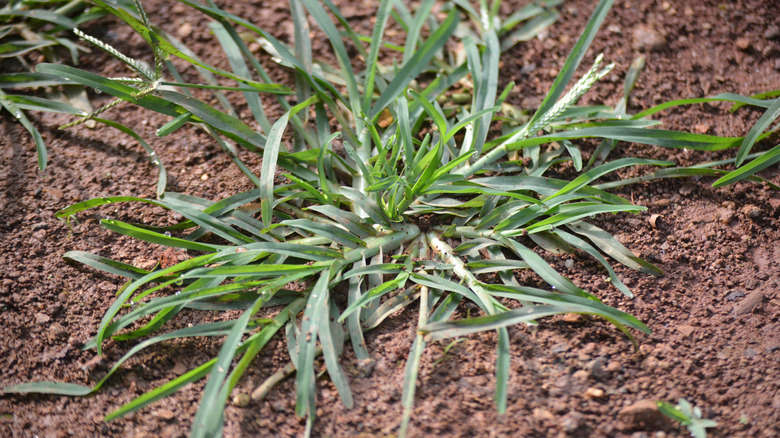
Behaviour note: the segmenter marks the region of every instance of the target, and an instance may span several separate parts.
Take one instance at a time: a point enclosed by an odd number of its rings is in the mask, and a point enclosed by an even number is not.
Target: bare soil
[[[562,259],[549,259],[575,283],[599,295],[606,303],[637,316],[653,330],[653,335],[637,334],[638,352],[618,330],[602,320],[551,318],[534,327],[514,327],[510,329],[513,355],[508,414],[497,416],[492,399],[496,335],[488,333],[468,337],[443,354],[447,343],[431,345],[423,358],[411,436],[592,436],[643,437],[686,436],[688,432],[659,418],[646,401],[687,399],[720,424],[710,436],[775,437],[780,430],[780,194],[758,184],[744,183],[713,190],[710,178],[657,181],[629,186],[616,192],[649,209],[642,214],[601,217],[598,222],[638,254],[662,268],[666,275],[658,279],[618,267],[618,272],[637,297],[631,301],[605,283],[605,273],[594,261],[577,259],[569,270]],[[92,384],[130,347],[129,343],[109,342],[102,362],[79,347],[92,336],[122,281],[64,261],[61,255],[70,250],[83,250],[141,265],[178,255],[101,230],[97,220],[107,216],[135,222],[175,223],[178,219],[156,208],[119,205],[81,216],[70,227],[53,216],[55,212],[77,201],[108,195],[154,196],[156,173],[139,144],[113,130],[79,127],[62,133],[55,128],[67,118],[50,114],[33,115],[47,142],[52,160],[44,176],[37,171],[33,144],[23,128],[5,113],[0,116],[0,339],[0,387],[30,381],[53,380]],[[747,95],[780,88],[780,6],[775,0],[691,1],[617,0],[583,64],[589,65],[600,52],[618,68],[583,99],[585,103],[617,103],[630,62],[642,52],[647,58],[628,110],[635,112],[669,100],[731,92]],[[1,395],[0,400],[0,436],[185,436],[197,409],[202,381],[134,415],[105,424],[103,417],[138,395],[215,356],[218,344],[192,340],[150,348],[125,365],[98,394],[88,398]],[[412,308],[393,316],[366,339],[377,365],[370,375],[358,374],[353,353],[346,351],[344,361],[352,382],[357,407],[346,410],[329,381],[321,379],[315,436],[394,436],[399,423],[404,366],[418,319]],[[154,132],[167,118],[123,105],[107,115],[137,129],[155,148],[171,174],[169,189],[216,200],[252,187],[208,136],[189,126],[166,138],[155,138]],[[541,100],[592,11],[592,1],[578,0],[563,4],[561,20],[539,39],[519,44],[503,56],[501,81],[516,83],[510,102],[531,109]],[[273,390],[266,400],[243,408],[231,405],[226,412],[226,436],[297,436],[305,426],[294,415],[294,382],[288,380]],[[762,112],[744,108],[730,115],[727,105],[704,104],[669,110],[657,115],[665,128],[729,136],[743,136]],[[202,16],[175,2],[147,2],[152,21],[184,39],[200,56],[227,68]],[[290,42],[292,29],[285,1],[232,3],[227,7]],[[247,393],[289,360],[281,338],[271,341],[238,388]],[[734,156],[735,149],[712,154],[621,144],[616,155],[653,157],[688,164]],[[115,21],[90,26],[88,30],[133,56],[150,56],[140,38]],[[98,52],[83,57],[85,69],[111,75],[125,74],[117,62]],[[343,2],[347,17],[369,30],[373,2]],[[275,80],[292,85],[291,77],[263,56]],[[183,326],[204,316],[192,311],[176,321]],[[761,174],[780,185],[777,165]],[[525,2],[507,0],[501,10],[508,14]],[[259,172],[259,158],[245,153],[242,158]],[[321,56],[328,56],[324,42],[314,47]],[[622,179],[638,173],[633,168],[619,174]],[[759,151],[777,143],[760,143]],[[661,215],[653,227],[650,215]]]

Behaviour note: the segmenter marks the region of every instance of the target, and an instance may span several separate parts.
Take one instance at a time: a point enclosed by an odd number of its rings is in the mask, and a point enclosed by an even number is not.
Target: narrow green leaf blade
[[[744,160],[761,134],[780,116],[780,98],[774,100],[774,102],[754,125],[750,130],[743,140],[736,157],[736,165],[741,166]]]
[[[73,396],[84,396],[93,392],[92,388],[85,386],[76,384],[60,382],[34,382],[30,383],[9,386],[3,389],[3,393],[16,393],[20,394],[29,393],[40,393]]]
[[[773,148],[749,163],[723,176],[713,183],[713,187],[719,187],[732,184],[749,177],[760,171],[769,167],[776,163],[780,162],[780,143]]]

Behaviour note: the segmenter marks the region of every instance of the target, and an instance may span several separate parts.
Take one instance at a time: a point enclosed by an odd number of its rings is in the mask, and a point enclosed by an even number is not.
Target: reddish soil
[[[548,318],[535,327],[511,327],[512,369],[507,416],[497,416],[492,402],[495,334],[472,335],[443,353],[448,342],[431,345],[423,358],[411,436],[686,436],[686,430],[662,420],[638,401],[687,399],[720,424],[710,436],[774,437],[780,435],[780,196],[762,185],[744,183],[713,190],[711,178],[657,181],[625,187],[617,192],[649,208],[643,214],[602,217],[597,221],[638,254],[662,267],[666,275],[658,279],[618,267],[619,274],[638,297],[630,301],[604,283],[604,271],[593,261],[579,259],[567,270],[564,258],[550,260],[577,284],[599,295],[607,303],[635,315],[653,329],[653,335],[637,334],[638,352],[616,328],[601,320]],[[163,249],[124,238],[100,228],[97,219],[107,216],[140,222],[174,223],[177,219],[156,208],[119,205],[81,216],[70,227],[53,217],[55,212],[77,201],[108,195],[153,196],[157,174],[139,145],[113,130],[77,128],[61,133],[55,128],[67,118],[49,114],[34,114],[52,155],[46,175],[38,174],[33,144],[21,126],[7,114],[0,115],[0,261],[2,280],[0,284],[0,387],[23,382],[50,380],[92,384],[132,345],[109,342],[102,363],[79,347],[93,335],[122,280],[65,262],[61,256],[68,250],[90,251],[130,263],[147,264],[163,258]],[[646,51],[647,61],[631,100],[630,113],[673,99],[732,92],[746,95],[780,88],[780,9],[774,0],[672,1],[617,0],[583,65],[602,52],[618,68],[583,99],[585,103],[617,102],[626,70],[639,51]],[[1,395],[0,400],[0,436],[186,436],[198,404],[202,381],[138,413],[106,424],[102,417],[137,396],[217,354],[217,343],[192,340],[151,348],[126,364],[97,394],[89,398]],[[331,384],[321,379],[315,436],[391,436],[397,433],[404,365],[414,334],[417,315],[411,308],[392,317],[368,336],[367,343],[377,366],[369,376],[359,374],[349,349],[343,362],[351,377],[357,407],[345,410]],[[153,131],[168,119],[131,106],[122,106],[107,115],[135,128],[156,148],[170,175],[169,189],[215,200],[250,188],[250,184],[210,139],[190,126],[159,140]],[[539,103],[591,12],[591,1],[577,0],[561,6],[562,19],[541,38],[517,46],[503,56],[502,81],[517,83],[510,102],[530,108]],[[231,406],[226,410],[226,436],[300,436],[305,425],[294,416],[294,383],[288,379],[263,401],[244,408]],[[726,105],[704,104],[659,113],[665,128],[732,136],[743,136],[762,112],[745,108],[729,115]],[[173,33],[178,32],[201,56],[226,68],[201,16],[175,3],[148,1],[151,20]],[[271,8],[258,1],[232,9],[289,42],[292,28],[283,0]],[[283,341],[273,340],[238,387],[242,393],[250,391],[289,360]],[[641,155],[688,164],[733,156],[734,150],[708,154],[622,144],[615,155]],[[99,24],[87,29],[133,56],[148,56],[148,49],[124,26]],[[84,57],[84,69],[111,75],[124,73],[118,63],[98,52]],[[369,27],[370,8],[352,8],[348,17]],[[291,77],[264,58],[275,79],[291,85]],[[182,326],[203,316],[192,311],[176,322]],[[780,185],[776,165],[761,174]],[[259,158],[244,154],[246,162],[259,172]],[[502,10],[509,12],[525,1],[507,1]],[[654,228],[648,220],[655,214],[662,215]]]

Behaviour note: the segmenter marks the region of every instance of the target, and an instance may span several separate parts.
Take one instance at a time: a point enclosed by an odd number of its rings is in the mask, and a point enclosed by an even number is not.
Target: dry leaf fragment
[[[393,121],[394,120],[392,114],[388,108],[384,108],[380,114],[379,121],[378,119],[377,125],[384,129],[388,127]]]

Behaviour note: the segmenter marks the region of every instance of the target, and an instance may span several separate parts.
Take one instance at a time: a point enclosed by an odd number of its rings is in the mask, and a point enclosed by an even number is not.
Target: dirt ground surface
[[[628,186],[615,192],[649,208],[641,214],[600,217],[597,222],[639,255],[662,268],[666,276],[657,278],[617,267],[618,273],[638,297],[630,300],[605,283],[605,271],[591,259],[550,259],[561,272],[611,305],[635,315],[652,329],[652,335],[637,334],[638,352],[618,330],[603,320],[548,318],[535,327],[510,327],[512,358],[508,413],[498,417],[493,402],[496,335],[492,332],[468,337],[444,353],[447,343],[433,343],[424,354],[410,436],[635,437],[687,436],[687,431],[660,418],[647,401],[687,399],[720,424],[709,433],[711,437],[780,437],[780,193],[750,182],[713,190],[711,178],[656,181]],[[0,387],[24,382],[50,380],[94,384],[132,344],[108,341],[102,361],[79,347],[92,337],[122,280],[62,260],[69,250],[89,251],[141,266],[181,255],[119,236],[99,227],[98,219],[108,216],[133,222],[171,224],[179,219],[151,206],[116,205],[83,215],[70,227],[54,217],[55,212],[75,202],[108,195],[154,196],[156,171],[137,142],[112,130],[80,127],[62,133],[55,128],[69,119],[47,113],[32,116],[49,146],[50,164],[44,176],[37,171],[34,147],[27,133],[5,112],[0,117],[0,347]],[[583,102],[615,104],[622,94],[623,80],[632,60],[642,52],[647,59],[628,108],[632,113],[669,100],[731,92],[746,95],[780,88],[780,6],[775,0],[693,1],[617,0],[582,65],[588,67],[600,52],[618,67],[583,98]],[[106,424],[103,417],[134,398],[217,355],[218,343],[192,339],[148,349],[123,366],[96,395],[88,398],[0,395],[0,437],[114,436],[118,437],[181,436],[188,434],[204,382],[196,383],[140,412]],[[367,344],[376,364],[370,376],[357,373],[354,356],[348,348],[342,361],[351,379],[357,407],[347,411],[330,382],[320,378],[315,436],[395,436],[400,419],[404,366],[415,332],[416,312],[410,309],[397,314],[367,336]],[[137,129],[156,149],[170,176],[169,190],[216,200],[251,188],[251,184],[206,135],[189,126],[159,140],[153,132],[168,119],[125,104],[107,115]],[[561,5],[561,20],[539,38],[515,46],[502,57],[501,85],[516,81],[509,102],[532,109],[539,104],[592,11],[594,1],[576,0]],[[244,407],[228,406],[225,436],[298,436],[305,426],[294,414],[295,383],[287,379],[263,401]],[[748,108],[729,114],[728,105],[704,104],[665,111],[655,116],[669,129],[730,136],[743,136],[762,113]],[[203,17],[176,2],[145,0],[152,21],[186,41],[202,57],[227,69]],[[289,42],[293,31],[286,1],[255,1],[224,6]],[[237,389],[246,394],[289,360],[282,340],[276,337],[259,356]],[[620,144],[616,156],[646,156],[687,164],[732,157],[735,149],[711,154]],[[85,29],[131,55],[149,58],[149,51],[127,27],[112,21]],[[109,75],[126,75],[119,63],[99,52],[83,56],[83,68]],[[345,16],[369,30],[373,2],[343,2]],[[292,77],[261,55],[275,80],[292,86]],[[205,317],[193,310],[175,321],[180,327]],[[780,185],[777,165],[761,174]],[[259,173],[260,159],[245,153],[242,158]],[[526,2],[505,1],[502,10],[506,15]],[[619,172],[621,179],[639,174],[634,168]],[[761,151],[776,144],[776,140],[758,145]],[[325,43],[317,43],[314,50],[325,54]],[[106,102],[106,96],[92,95],[96,102]],[[661,215],[653,227],[650,216]]]

